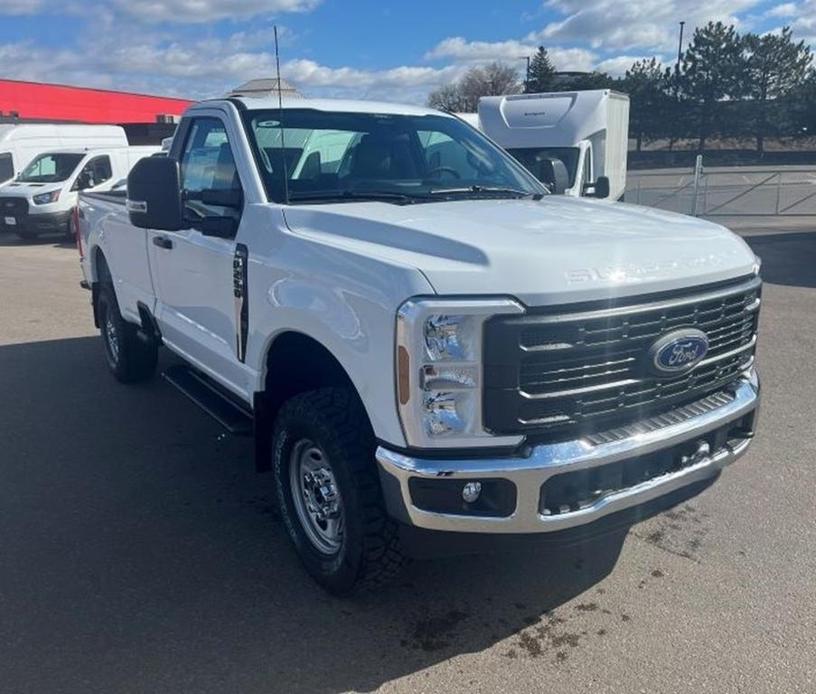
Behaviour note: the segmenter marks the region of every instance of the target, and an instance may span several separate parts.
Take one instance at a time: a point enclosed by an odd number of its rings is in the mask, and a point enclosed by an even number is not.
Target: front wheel
[[[345,388],[327,388],[298,395],[285,403],[277,417],[273,435],[273,468],[277,498],[286,529],[305,568],[316,581],[331,593],[341,595],[381,585],[398,573],[405,560],[399,548],[397,525],[386,515],[374,458],[374,439],[363,407],[354,393]]]

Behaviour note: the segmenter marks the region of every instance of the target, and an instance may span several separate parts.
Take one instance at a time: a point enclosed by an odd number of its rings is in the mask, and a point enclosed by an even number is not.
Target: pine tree
[[[543,46],[539,46],[536,52],[531,59],[524,92],[529,93],[537,93],[551,91],[553,86],[553,79],[556,72],[555,68],[549,58],[547,50]]]
[[[667,130],[665,116],[671,98],[668,92],[669,86],[665,69],[657,59],[653,58],[636,61],[626,72],[620,87],[631,97],[630,131],[635,137],[637,151],[641,151],[643,139],[656,138]]]
[[[704,149],[706,138],[715,132],[714,119],[718,104],[723,98],[740,99],[745,81],[739,79],[744,68],[743,43],[733,26],[726,26],[721,22],[710,22],[703,27],[696,29],[691,44],[683,55],[682,68],[679,84],[682,94],[697,106],[697,127],[700,152]]]
[[[750,33],[743,38],[746,52],[745,87],[745,94],[752,98],[756,106],[755,130],[758,153],[764,152],[764,139],[769,129],[769,111],[774,102],[798,91],[805,83],[809,73],[809,68],[813,56],[805,41],[793,42],[791,29],[785,26],[779,34],[766,34],[762,36]],[[785,118],[780,112],[774,120],[778,127]]]

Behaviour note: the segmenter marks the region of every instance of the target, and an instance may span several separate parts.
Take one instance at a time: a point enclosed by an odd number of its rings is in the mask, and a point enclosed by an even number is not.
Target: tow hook
[[[710,446],[707,441],[701,440],[697,442],[697,448],[695,452],[689,455],[682,456],[681,461],[681,465],[684,467],[699,463],[709,457],[710,453]]]

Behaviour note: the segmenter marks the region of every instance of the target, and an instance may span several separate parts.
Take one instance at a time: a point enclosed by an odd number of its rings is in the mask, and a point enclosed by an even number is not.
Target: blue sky
[[[491,0],[417,0],[398,2],[367,0],[60,0],[0,0],[0,77],[117,88],[198,98],[217,95],[247,79],[274,74],[272,27],[276,22],[282,30],[282,73],[308,95],[424,101],[429,90],[454,79],[474,64],[498,59],[523,68],[523,58],[541,43],[548,47],[558,69],[603,69],[618,75],[636,58],[655,55],[668,62],[676,52],[678,20],[686,20],[688,29],[713,19],[734,23],[742,30],[769,31],[791,24],[797,37],[816,44],[816,0],[793,2],[747,0],[512,0],[502,3]]]

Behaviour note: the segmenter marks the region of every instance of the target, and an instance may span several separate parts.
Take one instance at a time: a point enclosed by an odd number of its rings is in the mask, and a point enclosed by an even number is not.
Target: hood
[[[741,239],[723,227],[697,218],[632,205],[549,195],[541,200],[466,200],[401,206],[378,202],[287,207],[284,214],[291,230],[357,252],[418,268],[440,295],[512,295],[528,305],[547,305],[635,295],[678,289],[726,280],[752,273],[756,256]]]
[[[12,179],[4,184],[0,188],[0,196],[15,197],[25,197],[29,198],[34,195],[55,190],[61,190],[65,185],[66,181],[46,183],[30,182],[18,182]]]

